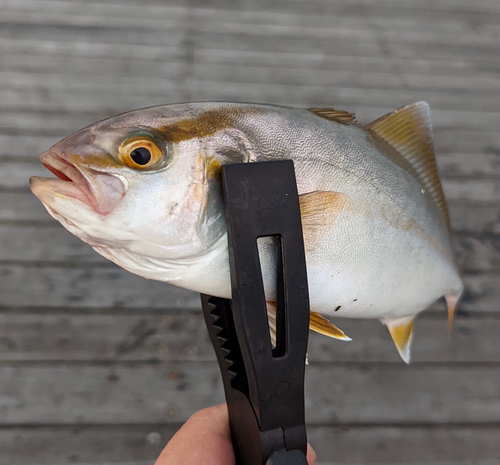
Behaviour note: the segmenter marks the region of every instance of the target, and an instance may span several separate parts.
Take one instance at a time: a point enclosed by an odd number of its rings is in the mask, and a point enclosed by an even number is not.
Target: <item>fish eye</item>
[[[153,166],[163,159],[164,155],[163,150],[155,143],[151,140],[143,137],[138,138],[128,139],[121,144],[118,152],[119,158],[122,163],[131,168],[143,170]]]
[[[142,166],[146,165],[150,162],[152,157],[151,153],[148,148],[144,147],[139,147],[135,149],[130,153],[130,155],[131,159],[137,164]]]

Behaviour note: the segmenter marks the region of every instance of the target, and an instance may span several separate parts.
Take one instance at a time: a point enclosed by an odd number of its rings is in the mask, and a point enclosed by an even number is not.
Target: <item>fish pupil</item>
[[[141,166],[146,165],[150,162],[151,158],[151,153],[147,148],[143,147],[140,147],[133,150],[130,155],[132,159],[136,164],[141,165]]]

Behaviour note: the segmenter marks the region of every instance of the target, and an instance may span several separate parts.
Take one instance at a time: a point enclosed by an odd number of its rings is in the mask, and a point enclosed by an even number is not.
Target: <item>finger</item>
[[[307,444],[307,453],[306,457],[307,459],[308,465],[313,465],[316,463],[317,457],[316,453],[310,444]]]
[[[227,406],[224,404],[204,409],[194,414],[180,429],[169,442],[160,455],[155,465],[198,465],[202,463],[206,465],[235,465],[235,459],[230,434]]]

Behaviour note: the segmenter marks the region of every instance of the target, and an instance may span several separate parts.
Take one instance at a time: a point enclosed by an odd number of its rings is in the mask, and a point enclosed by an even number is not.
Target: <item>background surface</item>
[[[198,295],[136,277],[107,262],[52,220],[26,186],[30,175],[46,175],[36,156],[60,139],[83,126],[124,111],[152,105],[195,100],[233,100],[335,108],[355,112],[362,124],[418,99],[431,104],[437,158],[450,208],[456,251],[463,266],[466,289],[451,342],[447,342],[444,302],[440,302],[417,320],[413,363],[408,367],[401,362],[386,331],[378,322],[337,321],[355,341],[347,344],[312,335],[307,380],[308,433],[321,462],[350,465],[378,464],[485,465],[500,464],[500,5],[499,0],[362,0],[252,1],[152,0],[104,1],[0,0],[0,464],[18,465],[105,464],[150,465],[170,436],[196,409],[223,401],[220,378],[200,313]]]

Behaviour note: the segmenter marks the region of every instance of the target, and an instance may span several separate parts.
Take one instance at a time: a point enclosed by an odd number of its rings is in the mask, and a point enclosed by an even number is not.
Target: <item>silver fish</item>
[[[32,191],[56,220],[103,256],[135,274],[196,291],[227,298],[231,296],[227,239],[220,185],[220,166],[229,163],[293,159],[301,205],[311,306],[311,328],[338,339],[350,339],[325,317],[376,318],[386,325],[403,360],[409,362],[415,316],[444,294],[450,317],[464,288],[451,250],[448,213],[435,162],[429,108],[425,102],[415,103],[380,118],[366,126],[359,125],[351,113],[326,108],[300,109],[268,105],[225,103],[197,103],[160,106],[129,112],[92,125],[62,140],[40,156],[42,162],[58,179],[33,177],[30,182]],[[275,250],[271,238],[258,244],[271,320],[275,297],[274,274]]]

